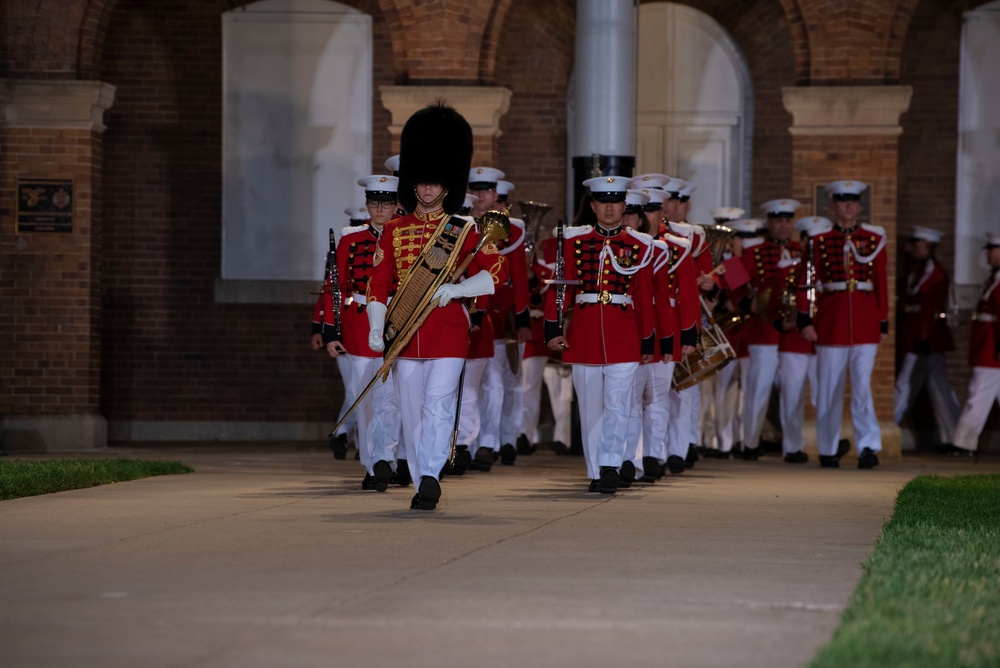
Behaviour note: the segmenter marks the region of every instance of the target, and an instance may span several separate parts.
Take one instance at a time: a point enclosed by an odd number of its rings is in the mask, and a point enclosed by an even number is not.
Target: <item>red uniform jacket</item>
[[[906,291],[903,297],[903,313],[899,327],[900,345],[903,353],[943,353],[954,349],[954,343],[950,329],[945,318],[947,308],[949,291],[949,277],[941,266],[932,258],[928,258],[924,263],[908,276]]]
[[[497,243],[498,251],[505,257],[509,276],[507,281],[497,286],[497,290],[490,302],[487,317],[491,320],[494,339],[504,339],[506,335],[506,321],[509,311],[514,311],[515,327],[530,327],[529,302],[530,291],[528,285],[526,255],[524,245],[525,237],[524,222],[512,217],[510,239]]]
[[[994,268],[977,305],[975,320],[972,325],[970,337],[969,359],[971,366],[995,368],[1000,368],[1000,328],[997,321],[1000,316],[1000,269]]]
[[[769,312],[766,318],[779,334],[778,352],[814,354],[815,350],[814,344],[803,337],[797,325],[788,331],[783,330],[784,311],[785,307],[782,303],[782,294],[786,293],[797,300],[800,286],[805,284],[805,276],[806,270],[804,261],[799,257],[781,259],[777,265],[770,299],[768,303]],[[797,321],[797,310],[796,305],[791,305],[793,321]]]
[[[411,268],[424,246],[439,227],[443,226],[442,233],[457,237],[468,221],[455,217],[446,219],[442,210],[431,214],[412,213],[387,223],[379,240],[374,261],[374,269],[368,289],[367,299],[369,303],[376,301],[385,303],[394,288]],[[469,314],[462,300],[452,300],[447,306],[434,309],[399,357],[409,359],[465,358],[469,350]],[[483,271],[490,271],[496,286],[507,279],[505,258],[498,253],[495,248],[487,247],[478,253],[465,272],[466,278]],[[478,235],[474,230],[466,239],[459,253],[459,264],[474,251],[478,240]]]
[[[800,290],[797,300],[799,328],[803,329],[810,324],[814,324],[818,335],[817,345],[843,346],[880,343],[880,333],[888,333],[888,307],[886,273],[885,232],[881,227],[865,224],[846,230],[836,227],[813,237],[813,258],[818,283],[815,316],[811,318],[808,312],[809,305],[806,290]]]
[[[566,228],[564,234],[565,279],[581,281],[579,285],[566,287],[566,304],[574,304],[574,314],[566,333],[568,347],[562,354],[563,362],[570,364],[600,365],[639,362],[642,354],[654,354],[654,320],[652,274],[653,239],[647,235],[620,227],[611,230],[588,226]],[[546,341],[562,335],[562,323],[557,321],[556,290],[547,291],[545,319]]]
[[[801,246],[796,242],[790,241],[783,243],[763,238],[747,239],[743,245],[742,261],[750,278],[750,283],[758,295],[768,288],[772,288],[768,305],[779,300],[781,283],[776,282],[778,265],[781,260],[798,258],[802,252]],[[768,314],[755,314],[750,316],[746,323],[747,345],[779,345],[781,336],[780,332],[774,328],[772,320]]]
[[[535,248],[535,259],[531,267],[535,276],[529,283],[529,309],[532,330],[531,339],[525,343],[524,358],[537,357],[551,357],[552,353],[545,344],[544,327],[544,303],[545,295],[552,287],[545,281],[554,277],[556,264],[557,240],[553,238],[548,238],[539,242]]]
[[[682,345],[697,345],[699,328],[701,320],[701,311],[695,265],[690,252],[691,242],[687,239],[669,234],[664,234],[662,239],[656,241],[656,245],[660,252],[654,258],[654,286],[655,303],[658,315],[657,336],[659,347],[657,354],[671,354],[675,361],[680,359]]]

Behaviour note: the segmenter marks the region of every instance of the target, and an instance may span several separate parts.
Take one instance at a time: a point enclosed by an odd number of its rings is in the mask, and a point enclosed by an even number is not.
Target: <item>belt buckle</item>
[[[855,292],[858,281],[852,278],[847,280],[847,288],[848,292]]]
[[[606,290],[601,291],[598,297],[598,302],[602,304],[610,304],[612,301],[612,296],[610,292]]]

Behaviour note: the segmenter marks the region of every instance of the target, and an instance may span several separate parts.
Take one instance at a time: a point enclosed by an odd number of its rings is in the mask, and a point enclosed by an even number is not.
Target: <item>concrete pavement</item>
[[[444,480],[442,502],[434,513],[407,509],[414,488],[390,487],[388,493],[360,492],[361,469],[355,461],[333,461],[325,446],[296,444],[115,447],[90,455],[182,460],[197,472],[0,502],[0,666],[7,668],[50,666],[156,667],[391,666],[802,666],[833,633],[898,490],[918,473],[1000,472],[1000,459],[909,458],[868,471],[786,465],[773,455],[756,462],[704,460],[686,474],[608,496],[587,493],[582,460],[541,451],[510,466]]]

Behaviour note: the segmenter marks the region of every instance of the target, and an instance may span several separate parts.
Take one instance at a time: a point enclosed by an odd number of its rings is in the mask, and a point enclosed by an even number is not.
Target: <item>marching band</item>
[[[718,207],[709,225],[686,221],[695,184],[663,174],[601,175],[583,181],[588,191],[574,226],[557,225],[552,236],[541,234],[540,218],[551,206],[521,201],[523,220],[511,217],[507,200],[515,186],[494,166],[471,166],[472,144],[468,122],[441,103],[415,113],[403,128],[400,155],[385,161],[393,175],[371,175],[358,180],[366,196],[365,219],[342,230],[314,313],[312,346],[325,349],[341,366],[346,400],[329,442],[336,458],[344,458],[352,417],[365,489],[383,492],[392,484],[416,486],[411,509],[433,510],[441,499],[441,476],[490,471],[495,461],[508,465],[534,452],[541,439],[542,385],[554,420],[550,443],[560,454],[571,450],[571,404],[575,393],[589,491],[606,494],[689,470],[701,455],[755,461],[764,450],[769,402],[778,394],[782,458],[791,465],[808,463],[802,426],[806,399],[815,407],[819,466],[836,469],[851,446],[840,434],[846,379],[851,378],[851,414],[858,469],[875,468],[882,445],[870,385],[878,344],[888,333],[886,231],[859,221],[864,182],[844,179],[827,184],[831,218],[797,215],[802,204],[789,198],[764,203],[765,220],[746,218],[743,209]],[[943,353],[954,348],[946,318],[950,280],[932,254],[941,233],[916,227],[906,247],[915,262],[903,294],[903,359],[896,385],[896,423],[903,419],[921,386],[929,389],[944,452],[971,452],[999,390],[1000,237],[990,236],[983,255],[992,271],[977,308],[971,354],[974,373],[964,411],[945,377]]]

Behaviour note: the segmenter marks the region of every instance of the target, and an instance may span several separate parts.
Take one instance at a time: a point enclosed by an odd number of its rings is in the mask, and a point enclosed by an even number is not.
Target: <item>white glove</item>
[[[458,284],[443,284],[437,290],[434,296],[439,299],[439,306],[445,306],[453,299],[494,294],[495,288],[492,275],[487,271],[482,271]]]
[[[366,308],[370,327],[368,342],[370,349],[375,352],[382,352],[384,349],[383,330],[387,309],[386,305],[379,302],[369,302]]]

